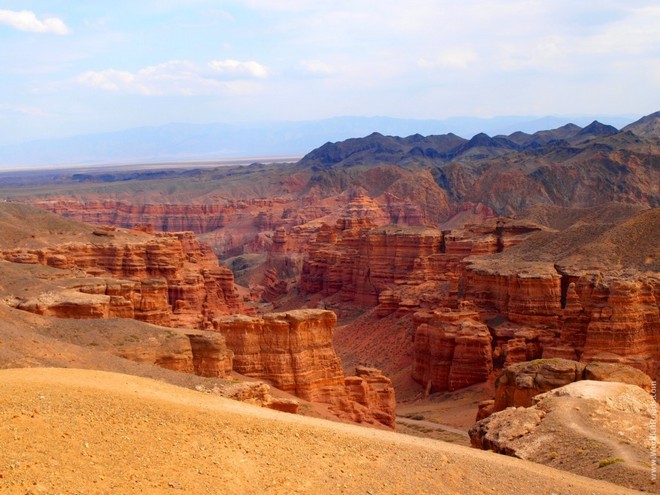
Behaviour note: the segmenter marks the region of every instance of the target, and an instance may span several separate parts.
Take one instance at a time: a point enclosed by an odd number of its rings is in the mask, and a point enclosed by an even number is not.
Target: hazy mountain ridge
[[[513,215],[533,205],[588,207],[610,202],[618,202],[653,207],[660,205],[660,137],[651,131],[659,115],[642,118],[621,131],[596,121],[582,127],[572,124],[533,133],[515,132],[508,136],[479,133],[469,140],[453,134],[399,137],[373,133],[365,137],[327,143],[309,152],[299,162],[266,165],[198,167],[183,163],[164,171],[148,165],[104,168],[84,167],[50,171],[6,172],[2,174],[6,198],[11,199],[34,195],[44,198],[52,196],[55,187],[94,199],[101,193],[107,198],[123,201],[149,203],[162,201],[162,189],[167,182],[168,201],[176,203],[216,203],[220,197],[224,201],[278,197],[290,201],[316,201],[341,195],[365,194],[384,204],[395,203],[412,207],[424,222],[433,224],[446,221],[466,204],[482,204],[498,214]]]
[[[209,124],[170,124],[152,127],[143,127],[114,132],[49,139],[0,146],[0,166],[60,165],[90,163],[113,163],[131,161],[143,161],[147,162],[223,158],[295,155],[301,155],[329,141],[339,141],[376,132],[386,135],[438,135],[452,133],[468,138],[480,133],[494,135],[522,131],[529,133],[566,124],[569,120],[586,125],[594,116],[570,118],[566,117],[528,117],[510,116],[493,118],[457,117],[440,120],[422,120],[379,117],[340,117],[313,121],[291,122],[269,122],[246,124],[213,123]],[[622,127],[633,119],[624,117],[598,117]]]

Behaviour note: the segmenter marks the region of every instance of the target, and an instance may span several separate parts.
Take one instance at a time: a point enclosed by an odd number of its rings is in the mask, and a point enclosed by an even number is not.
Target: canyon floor
[[[44,493],[212,493],[245,494],[259,493],[442,494],[512,493],[565,494],[622,494],[635,492],[610,484],[588,479],[516,459],[440,442],[267,410],[145,378],[90,370],[33,368],[0,371],[0,444],[0,492],[9,494]]]

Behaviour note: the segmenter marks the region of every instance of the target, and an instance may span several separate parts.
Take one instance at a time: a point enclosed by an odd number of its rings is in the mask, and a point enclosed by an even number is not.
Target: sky
[[[644,115],[660,110],[660,4],[655,0],[235,0],[118,0],[108,1],[50,0],[0,1],[0,144],[177,122],[194,123],[311,120],[347,115],[434,119],[462,116],[492,117],[506,115]]]

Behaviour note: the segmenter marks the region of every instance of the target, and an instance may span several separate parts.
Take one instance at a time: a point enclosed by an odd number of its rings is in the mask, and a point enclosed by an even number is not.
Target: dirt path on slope
[[[396,420],[398,424],[399,423],[403,423],[409,425],[416,425],[428,428],[450,432],[463,437],[469,438],[468,433],[464,430],[447,425],[440,424],[429,421],[423,420],[417,420],[410,418],[405,417],[397,416]]]

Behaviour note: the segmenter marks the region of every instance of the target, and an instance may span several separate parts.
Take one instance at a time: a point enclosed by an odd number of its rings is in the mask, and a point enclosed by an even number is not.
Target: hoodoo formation
[[[468,140],[453,135],[394,137],[377,134],[322,146],[295,163],[195,170],[195,181],[177,169],[154,181],[147,172],[56,172],[56,185],[46,191],[33,176],[10,188],[0,186],[0,295],[3,317],[35,332],[35,340],[68,357],[72,349],[112,356],[112,367],[123,358],[154,373],[186,374],[187,386],[277,409],[425,435],[457,429],[466,443],[469,428],[472,445],[631,487],[650,489],[641,449],[617,446],[616,428],[627,445],[644,445],[642,427],[654,403],[649,392],[660,371],[660,247],[660,141],[657,113],[620,130],[598,124],[492,137],[482,134]],[[28,355],[0,335],[0,367],[61,364],[52,351]],[[397,421],[397,407],[410,411],[406,424]],[[604,440],[589,453],[586,444],[602,433]],[[557,450],[527,447],[549,442],[556,442]],[[133,196],[130,182],[140,182],[139,200]],[[612,456],[620,466],[597,465]],[[76,321],[67,332],[60,321]],[[464,408],[451,413],[452,402]]]

